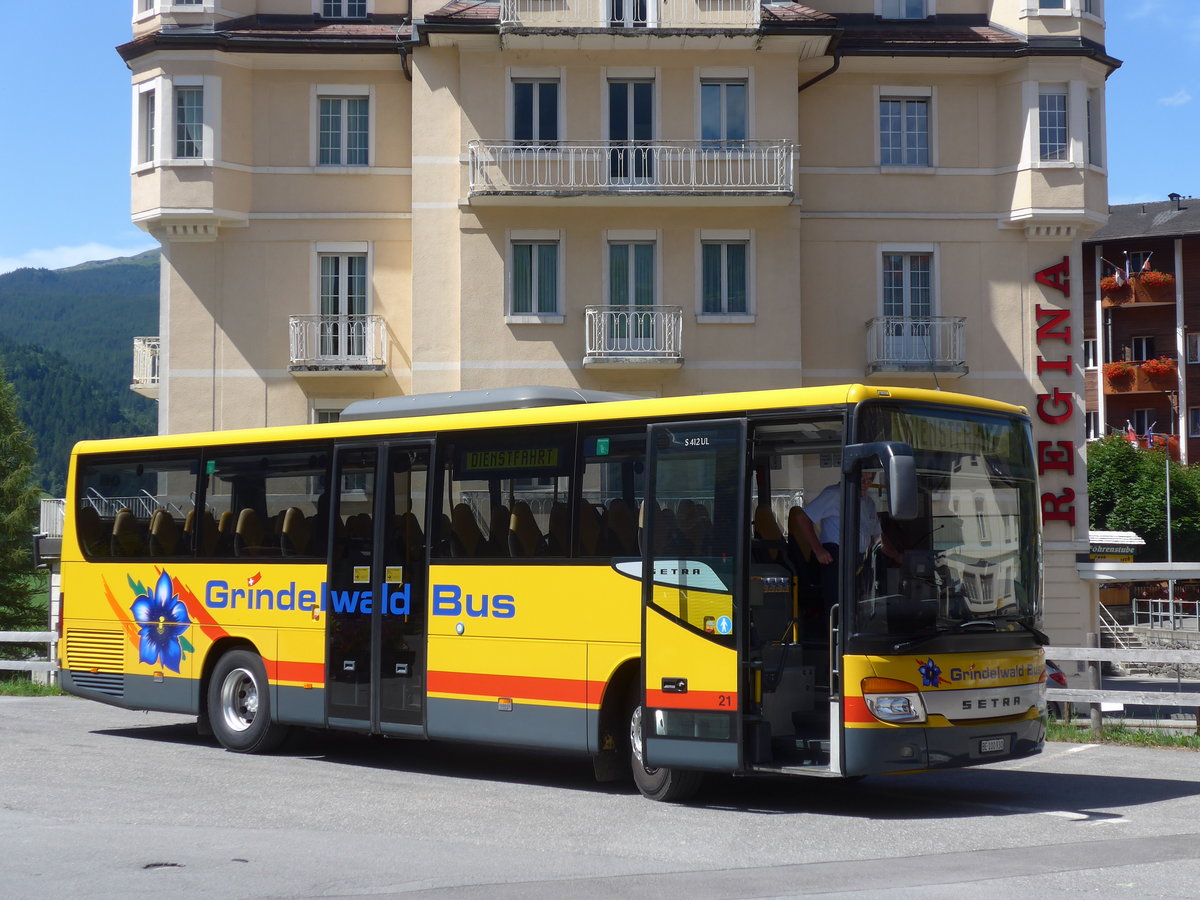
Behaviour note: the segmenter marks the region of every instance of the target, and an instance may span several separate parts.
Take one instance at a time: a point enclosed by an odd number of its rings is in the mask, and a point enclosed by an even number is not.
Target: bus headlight
[[[863,696],[869,710],[879,720],[892,723],[920,723],[926,721],[926,710],[918,688],[913,684],[893,679],[871,677],[862,680]]]

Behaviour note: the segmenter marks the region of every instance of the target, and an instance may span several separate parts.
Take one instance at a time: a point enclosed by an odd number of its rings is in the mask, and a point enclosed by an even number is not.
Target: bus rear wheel
[[[288,735],[289,728],[271,722],[270,691],[263,662],[257,654],[246,650],[233,650],[224,654],[217,662],[208,685],[207,704],[209,722],[213,733],[221,745],[232,752],[263,753],[276,749]]]
[[[635,704],[630,716],[630,763],[635,784],[644,797],[663,802],[682,802],[694,796],[701,786],[702,774],[695,771],[666,767],[655,767],[646,765],[643,754],[642,707]]]

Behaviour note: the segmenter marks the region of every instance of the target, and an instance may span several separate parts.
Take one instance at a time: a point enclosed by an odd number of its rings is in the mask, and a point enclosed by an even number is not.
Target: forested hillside
[[[0,366],[15,387],[21,406],[21,415],[33,436],[37,452],[37,479],[44,489],[56,496],[63,496],[67,460],[72,443],[80,439],[154,433],[157,420],[157,404],[130,391],[133,336],[158,334],[158,252],[154,251],[137,256],[58,270],[24,269],[0,275]]]

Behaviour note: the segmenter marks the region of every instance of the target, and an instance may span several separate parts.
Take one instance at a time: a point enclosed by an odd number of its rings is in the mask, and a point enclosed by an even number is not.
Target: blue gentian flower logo
[[[919,667],[918,671],[921,675],[923,679],[923,686],[930,687],[936,687],[939,685],[941,670],[930,657]]]
[[[130,583],[139,594],[131,607],[133,618],[140,628],[139,658],[142,663],[153,665],[161,660],[164,666],[174,672],[179,672],[184,650],[192,647],[182,636],[191,623],[185,604],[175,594],[172,579],[164,569],[158,579],[152,595],[140,584]]]

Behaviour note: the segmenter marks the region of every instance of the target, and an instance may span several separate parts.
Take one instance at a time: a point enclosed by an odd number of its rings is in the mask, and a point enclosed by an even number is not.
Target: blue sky
[[[0,144],[0,189],[4,214],[0,216],[0,273],[24,266],[59,267],[138,252],[158,245],[129,222],[130,95],[129,73],[113,47],[130,39],[130,0],[75,0],[57,8],[63,18],[50,23],[44,3],[5,3],[7,46],[0,56],[0,84],[5,84],[5,129]],[[1115,204],[1162,200],[1172,191],[1188,196],[1200,192],[1200,3],[1196,0],[1107,0],[1107,50],[1125,63],[1107,82],[1110,202]],[[810,0],[819,9],[822,0]]]

